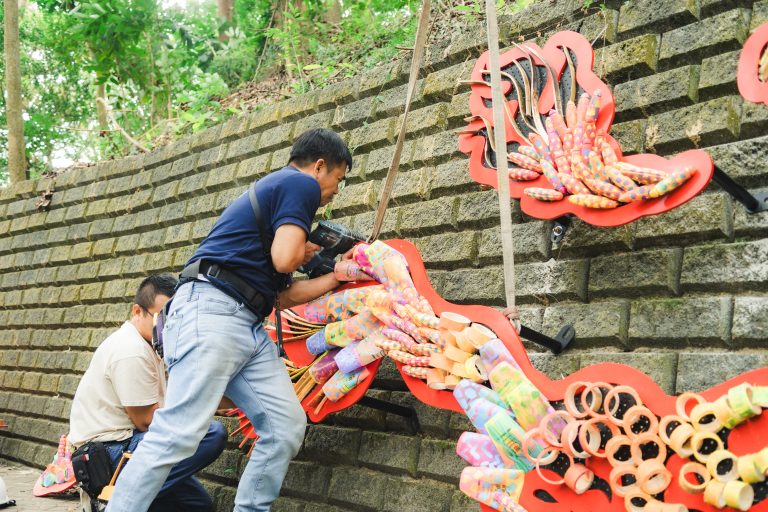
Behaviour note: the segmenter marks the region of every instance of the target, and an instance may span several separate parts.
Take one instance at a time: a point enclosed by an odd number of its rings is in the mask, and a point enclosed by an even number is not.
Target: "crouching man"
[[[160,311],[173,294],[177,280],[168,274],[155,274],[144,279],[140,285],[131,308],[131,318],[99,345],[76,391],[71,409],[69,442],[77,448],[90,441],[104,442],[114,472],[125,451],[133,452],[142,440],[152,421],[155,410],[164,406],[166,387],[166,375],[163,360],[152,347],[153,315]],[[156,512],[210,512],[213,507],[212,499],[202,485],[193,475],[214,461],[224,449],[227,435],[226,429],[219,422],[212,422],[194,454],[174,465],[149,510]]]

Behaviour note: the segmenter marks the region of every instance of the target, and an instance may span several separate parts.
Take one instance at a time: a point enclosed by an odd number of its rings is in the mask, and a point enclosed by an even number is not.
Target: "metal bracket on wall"
[[[557,243],[561,242],[564,238],[567,231],[570,225],[570,215],[565,215],[555,219],[552,229],[551,236],[551,240],[553,243]]]
[[[397,415],[402,417],[406,420],[406,425],[410,434],[414,435],[420,431],[420,426],[417,414],[414,408],[409,406],[403,406],[368,396],[363,396],[356,404],[379,410]]]
[[[575,337],[575,328],[570,324],[565,324],[556,336],[552,338],[525,326],[521,326],[520,335],[523,338],[545,347],[552,351],[556,355],[565,350]]]
[[[713,176],[713,180],[724,190],[735,199],[744,205],[749,213],[757,213],[763,211],[768,211],[768,192],[764,192],[757,194],[753,194],[732,179],[723,171],[719,167],[715,166]]]

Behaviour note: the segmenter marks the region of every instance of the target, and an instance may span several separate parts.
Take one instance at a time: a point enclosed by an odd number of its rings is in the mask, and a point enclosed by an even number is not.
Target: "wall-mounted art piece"
[[[459,136],[459,149],[470,157],[470,173],[475,182],[497,187],[496,160],[503,153],[509,162],[510,195],[520,200],[523,212],[539,219],[552,219],[572,214],[591,224],[599,226],[617,226],[631,222],[643,216],[659,214],[681,205],[701,192],[712,178],[714,167],[709,154],[700,150],[685,151],[669,159],[653,154],[623,156],[619,143],[609,134],[616,109],[610,89],[593,71],[594,51],[588,41],[579,33],[567,31],[553,34],[542,48],[531,41],[518,44],[500,57],[505,102],[503,108],[507,148],[495,148],[493,141],[493,106],[489,77],[487,51],[478,59],[467,82],[471,86],[469,123]]]

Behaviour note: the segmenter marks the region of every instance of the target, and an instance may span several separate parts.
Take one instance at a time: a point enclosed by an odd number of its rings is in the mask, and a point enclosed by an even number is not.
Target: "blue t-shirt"
[[[247,190],[227,207],[186,265],[200,259],[222,265],[262,293],[266,301],[265,309],[258,313],[267,316],[274,305],[277,289],[284,289],[290,281],[288,274],[278,274],[278,283],[273,278],[273,268],[266,259],[257,222],[248,195]],[[261,179],[256,183],[256,194],[265,223],[271,230],[267,239],[272,240],[277,229],[284,224],[295,224],[309,234],[313,218],[320,204],[321,194],[319,183],[312,177],[292,167],[288,166]],[[213,284],[239,300],[245,301],[241,295],[220,280],[208,278]]]

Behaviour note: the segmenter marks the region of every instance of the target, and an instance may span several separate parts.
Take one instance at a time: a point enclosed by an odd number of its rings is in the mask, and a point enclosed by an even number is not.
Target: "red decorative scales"
[[[594,52],[588,41],[578,33],[568,31],[554,34],[542,48],[528,41],[501,55],[500,64],[504,74],[502,82],[506,101],[505,112],[507,151],[511,165],[510,196],[521,200],[521,209],[528,215],[542,219],[552,219],[572,213],[593,226],[622,226],[643,216],[663,213],[691,199],[704,189],[712,177],[714,166],[708,154],[700,150],[687,151],[669,159],[650,154],[623,156],[619,144],[609,134],[616,110],[610,88],[593,72]],[[490,88],[488,84],[488,55],[487,51],[477,61],[471,75],[470,116],[468,127],[459,135],[459,149],[470,156],[470,176],[479,183],[496,187],[498,183],[494,161],[496,153],[490,133],[493,118]],[[615,170],[629,177],[646,169],[665,173],[652,182],[635,181],[628,184],[639,193],[628,193],[620,199],[609,173]],[[575,126],[577,110],[580,122],[588,112],[584,99],[591,100],[594,118]],[[566,181],[575,177],[581,182],[569,191],[560,174],[566,174]],[[537,169],[535,158],[553,163]],[[576,157],[580,158],[585,167],[573,165]],[[548,133],[554,131],[560,135],[548,139]],[[583,149],[583,155],[573,154],[573,150]],[[653,183],[664,180],[653,192]],[[575,137],[576,147],[562,147],[573,143]]]

